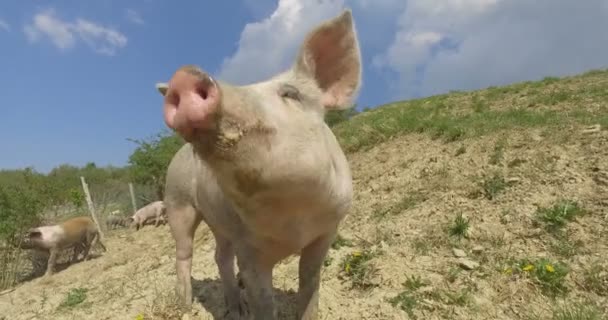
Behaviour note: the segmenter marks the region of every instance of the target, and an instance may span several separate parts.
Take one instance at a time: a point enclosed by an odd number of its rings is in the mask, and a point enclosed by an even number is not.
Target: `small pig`
[[[148,222],[154,219],[155,226],[159,226],[160,222],[165,222],[165,206],[163,201],[155,201],[137,210],[135,214],[131,217],[132,221],[132,225],[138,230],[144,225]]]
[[[48,250],[50,254],[47,265],[45,276],[53,275],[56,258],[59,251],[70,247],[74,247],[74,253],[70,263],[75,262],[82,251],[84,251],[84,260],[88,260],[90,256],[90,248],[99,243],[105,253],[107,250],[100,238],[97,226],[91,218],[82,216],[69,219],[57,225],[43,226],[29,229],[20,246],[23,249],[37,249],[46,251]]]
[[[106,219],[106,222],[108,229],[114,229],[120,227],[128,227],[129,225],[132,221],[132,217],[111,216]]]
[[[362,68],[359,46],[351,10],[347,9],[338,16],[319,25],[307,35],[291,68],[268,80],[244,86],[236,86],[215,80],[196,66],[185,66],[178,69],[167,83],[157,83],[156,88],[164,97],[164,122],[188,142],[175,154],[168,168],[164,198],[171,232],[176,244],[177,291],[186,309],[191,309],[192,297],[191,276],[194,234],[201,221],[205,221],[214,236],[216,244],[215,260],[223,286],[228,318],[243,319],[249,314],[256,320],[277,319],[273,300],[272,277],[273,268],[278,262],[291,255],[299,255],[299,283],[297,309],[297,319],[317,319],[321,267],[339,225],[350,209],[353,196],[351,172],[346,158],[332,132],[323,120],[327,110],[348,108],[360,86]],[[238,282],[234,274],[235,255],[246,294],[246,305],[241,301]]]

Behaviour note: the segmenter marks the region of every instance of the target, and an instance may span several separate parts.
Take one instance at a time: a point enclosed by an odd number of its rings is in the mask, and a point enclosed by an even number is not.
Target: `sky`
[[[0,9],[0,169],[31,167],[44,173],[61,164],[83,165],[91,161],[99,165],[124,166],[136,145],[126,138],[146,138],[166,129],[162,115],[162,98],[155,89],[155,83],[166,81],[180,65],[197,64],[218,79],[241,85],[266,79],[290,66],[306,33],[323,20],[336,16],[345,8],[352,9],[362,53],[363,83],[356,101],[357,108],[372,107],[398,100],[417,98],[457,90],[471,90],[552,76],[566,76],[608,66],[608,0],[236,0],[214,1],[192,0],[150,0],[40,1],[1,1]]]

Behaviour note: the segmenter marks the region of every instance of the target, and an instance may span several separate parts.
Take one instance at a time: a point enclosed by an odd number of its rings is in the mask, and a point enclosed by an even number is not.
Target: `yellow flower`
[[[549,264],[548,263],[545,267],[546,270],[551,273],[555,272],[555,270],[553,266]]]
[[[356,251],[352,253],[353,257],[356,257],[361,256],[361,252],[357,251]]]
[[[505,268],[504,273],[507,274],[512,274],[512,269],[510,268]]]
[[[138,314],[135,318],[135,320],[144,320],[144,318],[143,314]]]
[[[345,266],[345,270],[348,274],[350,272],[351,268],[350,264],[347,263]]]
[[[521,269],[524,271],[532,271],[534,268],[535,267],[531,264],[529,264],[525,266]]]

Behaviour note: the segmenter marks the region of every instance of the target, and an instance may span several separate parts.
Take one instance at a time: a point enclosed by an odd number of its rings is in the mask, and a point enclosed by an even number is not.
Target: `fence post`
[[[133,209],[133,213],[134,215],[137,210],[136,199],[135,197],[134,188],[132,183],[129,183],[129,188],[131,199]]]
[[[83,190],[85,194],[85,198],[87,202],[90,213],[99,231],[100,240],[106,239],[105,238],[101,226],[95,212],[94,207],[91,196],[89,191],[88,186],[83,176],[80,177]]]

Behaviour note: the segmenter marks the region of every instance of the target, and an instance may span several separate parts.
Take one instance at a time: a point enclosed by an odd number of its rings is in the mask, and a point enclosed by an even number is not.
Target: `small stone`
[[[473,253],[478,254],[484,251],[484,247],[480,245],[477,245],[473,247],[472,250]]]
[[[506,180],[507,183],[512,184],[519,183],[521,180],[521,178],[517,177],[508,177]]]
[[[466,257],[466,255],[465,251],[460,249],[454,248],[453,247],[452,251],[455,257]]]
[[[473,270],[479,267],[480,266],[479,263],[476,262],[471,260],[465,259],[459,259],[459,261],[458,262],[460,267],[466,270]]]

